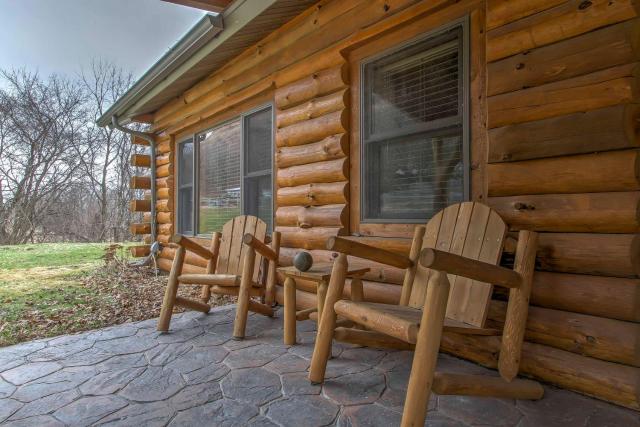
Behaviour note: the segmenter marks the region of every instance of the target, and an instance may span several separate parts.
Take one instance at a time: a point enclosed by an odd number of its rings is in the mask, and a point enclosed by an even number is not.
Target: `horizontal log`
[[[517,20],[534,14],[553,7],[565,2],[567,0],[487,0],[487,11],[486,24],[488,30],[504,25]]]
[[[516,271],[492,264],[468,258],[452,253],[446,252],[431,248],[426,248],[421,251],[419,261],[422,266],[455,275],[457,275],[482,282],[509,288],[519,288],[522,284],[522,277]]]
[[[277,209],[275,215],[277,226],[294,226],[302,228],[323,227],[346,227],[348,224],[348,210],[346,204],[338,204],[334,205],[312,206],[284,206]]]
[[[333,237],[326,241],[326,249],[329,250],[377,262],[404,269],[411,267],[414,263],[406,256],[355,241],[337,237]]]
[[[315,183],[291,187],[278,188],[277,193],[277,206],[315,206],[333,204],[346,204],[348,201],[348,182],[335,182],[333,183]]]
[[[635,3],[631,0],[612,1],[608,0],[592,0],[586,3],[581,0],[571,0],[547,10],[516,21],[488,32],[486,49],[487,61],[491,62],[503,58],[585,33],[595,29],[627,20],[637,16]]]
[[[281,147],[276,150],[276,163],[277,167],[282,168],[299,165],[303,165],[323,161],[336,159],[348,156],[348,134],[344,134],[333,135],[329,136],[322,140],[314,143],[291,147]]]
[[[168,164],[158,167],[156,170],[156,176],[159,178],[164,178],[174,174],[174,169],[173,164]]]
[[[258,253],[264,257],[268,259],[273,261],[277,260],[278,256],[271,248],[251,234],[248,233],[243,236],[243,243],[248,246],[252,248]]]
[[[182,246],[189,251],[193,252],[199,256],[208,260],[212,258],[213,256],[212,252],[208,249],[204,247],[198,242],[182,235],[175,234],[170,237],[170,242],[177,245]]]
[[[634,148],[640,146],[639,132],[640,128],[640,109],[635,105],[619,105],[590,111],[576,113],[540,120],[496,128],[489,130],[489,162],[497,162],[512,161],[605,151],[628,148]]]
[[[171,212],[173,209],[173,199],[158,199],[156,203],[156,209],[160,212]]]
[[[328,238],[341,234],[345,230],[339,227],[316,227],[310,228],[288,227],[278,226],[275,230],[282,233],[281,245],[284,247],[294,247],[306,249],[323,249]]]
[[[502,197],[488,197],[488,204],[498,212],[512,230],[526,229],[536,231],[569,232],[622,233],[635,233],[640,231],[640,224],[638,212],[640,200],[640,192],[614,192],[612,193],[592,193],[549,195],[533,195]]]
[[[151,233],[151,224],[149,223],[132,223],[130,226],[130,230],[131,234],[147,234]]]
[[[157,228],[158,228],[158,233],[161,234],[168,235],[172,235],[173,233],[173,226],[171,223],[167,223],[165,224],[159,224]]]
[[[157,212],[156,217],[158,223],[163,224],[172,224],[173,219],[172,218],[172,212]],[[151,222],[151,218],[150,213],[145,213],[144,212],[143,217],[144,222]]]
[[[525,340],[551,346],[582,355],[633,366],[640,366],[640,324],[545,308],[531,306],[529,310],[526,327]],[[491,301],[488,317],[488,325],[501,328],[503,324],[507,307],[507,302],[497,301]]]
[[[405,270],[379,263],[354,257],[348,257],[348,263],[350,267],[357,268],[368,268],[371,270],[361,276],[364,280],[396,285],[402,285],[404,276]],[[315,263],[324,262],[333,262],[339,253],[336,252],[316,249],[308,251],[311,255]],[[296,248],[281,248],[280,255],[280,266],[289,266],[293,265],[293,258],[301,250]]]
[[[400,350],[414,350],[415,345],[407,343],[401,340],[379,333],[372,331],[340,327],[335,329],[334,338],[336,341],[349,343],[367,347],[380,348],[390,348]]]
[[[156,184],[157,188],[167,188],[172,189],[174,184],[173,176],[167,176],[169,177],[165,177],[156,179]]]
[[[308,100],[331,93],[347,86],[349,73],[347,63],[341,66],[317,72],[307,77],[294,82],[277,90],[275,94],[275,103],[277,108],[282,110],[293,107]]]
[[[539,246],[537,254],[537,268],[546,271],[621,277],[635,277],[640,271],[640,236],[633,234],[554,233],[539,233]],[[360,242],[408,256],[411,244],[411,239],[401,238],[385,238],[342,236],[341,238]],[[505,246],[505,250],[512,258],[515,246],[509,251]],[[326,255],[334,252],[325,251]],[[328,261],[327,257],[322,259]]]
[[[158,234],[156,237],[156,241],[163,245],[167,245],[170,244],[170,240],[169,242],[171,236],[167,234]],[[148,235],[144,235],[143,240],[144,243],[149,245],[153,243],[153,241],[152,236],[147,234]]]
[[[408,238],[379,237],[369,236],[343,236],[343,238],[379,248],[400,254],[405,256],[409,256],[409,252],[412,244],[412,239]]]
[[[516,162],[491,164],[487,166],[489,196],[506,196],[526,194],[579,193],[615,192],[635,190],[640,189],[640,153],[637,149],[599,153],[531,160]]]
[[[147,176],[132,176],[130,179],[130,188],[133,189],[150,189],[151,187],[151,178]]]
[[[286,147],[297,146],[319,141],[329,136],[336,134],[346,133],[349,129],[348,118],[348,110],[341,110],[301,122],[276,130],[276,147]]]
[[[208,261],[205,259],[192,252],[187,251],[185,255],[185,263],[192,265],[197,267],[206,268]],[[168,260],[173,260],[176,250],[174,247],[166,246],[162,248],[160,254],[160,258]]]
[[[313,163],[305,165],[293,166],[277,170],[277,182],[279,187],[291,187],[314,183],[323,183],[340,182],[348,180],[349,172],[349,163],[347,158],[332,160]]]
[[[488,98],[489,128],[493,128],[532,121],[574,113],[588,111],[611,106],[630,103],[638,99],[638,87],[634,63],[615,67],[593,73],[518,91],[494,96]]]
[[[640,370],[637,368],[587,357],[540,344],[525,342],[523,346],[520,371],[535,378],[572,390],[635,409],[640,409],[637,393],[640,382]],[[500,337],[462,335],[449,332],[444,332],[441,344],[441,350],[447,353],[473,361],[494,369],[497,367],[500,344]]]
[[[622,23],[591,32],[550,45],[503,59],[489,64],[487,69],[488,81],[488,95],[490,96],[536,86],[577,76],[620,65],[631,63],[640,59],[638,41],[640,26],[639,20],[631,20]]]
[[[161,155],[156,157],[156,166],[161,166],[173,163],[173,154],[174,153],[170,152],[169,153]]]
[[[534,280],[531,297],[531,304],[547,308],[627,321],[640,322],[640,280],[636,279],[559,273],[538,271],[534,275]]]
[[[601,234],[579,233],[540,233],[537,260],[538,268],[547,271],[621,277],[636,277],[640,271],[640,237],[635,234]]]
[[[135,246],[131,246],[129,249],[130,253],[132,257],[144,257],[149,255],[150,253],[150,246],[148,245],[139,245]]]
[[[387,284],[376,282],[372,282],[363,280],[364,300],[368,302],[374,302],[390,304],[398,304],[399,302],[401,291],[401,287],[397,286],[390,286]],[[317,288],[317,283],[297,278],[296,283],[297,288],[305,292],[305,293],[316,294]],[[343,293],[343,298],[351,299],[351,279],[347,279],[345,282],[345,287]]]
[[[132,212],[149,212],[151,209],[151,201],[149,200],[132,200],[130,201],[129,210]]]
[[[160,154],[165,154],[169,153],[173,151],[173,144],[171,140],[170,139],[166,139],[157,143],[156,148],[157,153]]]
[[[206,267],[203,267],[195,265],[189,264],[185,262],[183,266],[182,273],[185,274],[204,274],[206,271]],[[168,272],[171,270],[172,260],[165,258],[158,258],[158,266],[162,271]]]
[[[515,379],[509,382],[499,377],[484,375],[477,375],[436,372],[433,379],[433,391],[439,395],[457,395],[472,396],[491,397],[511,399],[535,400],[543,398],[544,393],[544,387],[539,383],[534,381],[522,379]]]
[[[365,301],[392,304],[399,304],[401,288],[397,286],[390,286],[380,283],[363,281],[364,295]],[[296,306],[298,310],[317,307],[315,292],[318,284],[297,278],[296,281],[297,294]],[[351,279],[345,280],[345,287],[343,293],[343,298],[350,299],[351,293]],[[281,305],[283,302],[282,286],[276,286],[277,294],[276,299]],[[283,278],[279,274],[279,283],[282,283]]]
[[[169,187],[165,188],[158,188],[157,191],[157,195],[158,199],[170,199],[172,198],[173,188],[167,188]]]
[[[150,145],[149,144],[149,141],[140,137],[140,136],[135,135],[131,135],[131,143],[135,145],[146,146]]]
[[[296,107],[285,110],[278,110],[276,113],[276,124],[278,129],[303,121],[304,121],[347,108],[349,105],[349,89],[345,88],[329,95],[318,98],[314,98],[307,102]]]
[[[143,167],[147,168],[150,167],[151,163],[150,155],[144,154],[132,154],[130,160],[130,162],[131,166],[136,167]]]

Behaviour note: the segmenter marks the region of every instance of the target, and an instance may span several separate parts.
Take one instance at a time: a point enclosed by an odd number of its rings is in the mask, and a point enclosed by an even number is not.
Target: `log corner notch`
[[[277,89],[275,93],[276,115],[276,133],[277,201],[278,207],[275,217],[277,228],[282,234],[282,244],[284,248],[291,247],[310,249],[323,249],[327,238],[343,234],[348,228],[349,217],[347,196],[349,173],[349,112],[348,65],[343,63],[336,67],[322,70]]]

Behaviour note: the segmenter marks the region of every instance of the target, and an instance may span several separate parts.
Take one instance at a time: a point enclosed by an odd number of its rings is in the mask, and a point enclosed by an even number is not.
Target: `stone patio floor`
[[[157,334],[155,319],[85,333],[35,341],[0,349],[0,423],[9,426],[115,425],[130,426],[196,425],[207,426],[390,426],[399,425],[412,356],[409,352],[386,351],[334,344],[334,358],[329,362],[326,382],[322,387],[310,385],[306,377],[315,335],[315,324],[309,321],[298,323],[298,345],[289,347],[282,344],[282,319],[252,315],[248,323],[247,338],[242,341],[231,340],[234,306],[216,308],[208,315],[189,313],[174,316],[171,334]],[[566,391],[547,386],[545,399],[537,402],[453,396],[433,396],[426,425],[443,427],[464,426],[563,426],[640,426],[640,414]],[[443,371],[496,374],[474,364],[442,354],[438,367]]]

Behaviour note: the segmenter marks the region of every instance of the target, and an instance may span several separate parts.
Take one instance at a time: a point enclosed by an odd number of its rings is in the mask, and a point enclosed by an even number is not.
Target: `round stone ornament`
[[[305,251],[299,251],[295,256],[293,260],[293,264],[299,271],[303,272],[308,271],[312,267],[313,263],[313,259],[310,253]]]

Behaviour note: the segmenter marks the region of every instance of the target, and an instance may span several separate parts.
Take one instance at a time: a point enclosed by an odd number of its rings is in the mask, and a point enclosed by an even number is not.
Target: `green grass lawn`
[[[57,335],[81,328],[88,329],[101,325],[91,314],[94,307],[107,297],[98,295],[81,281],[103,264],[102,255],[107,244],[51,243],[8,246],[0,246],[0,346],[15,343],[34,336],[50,336]]]

